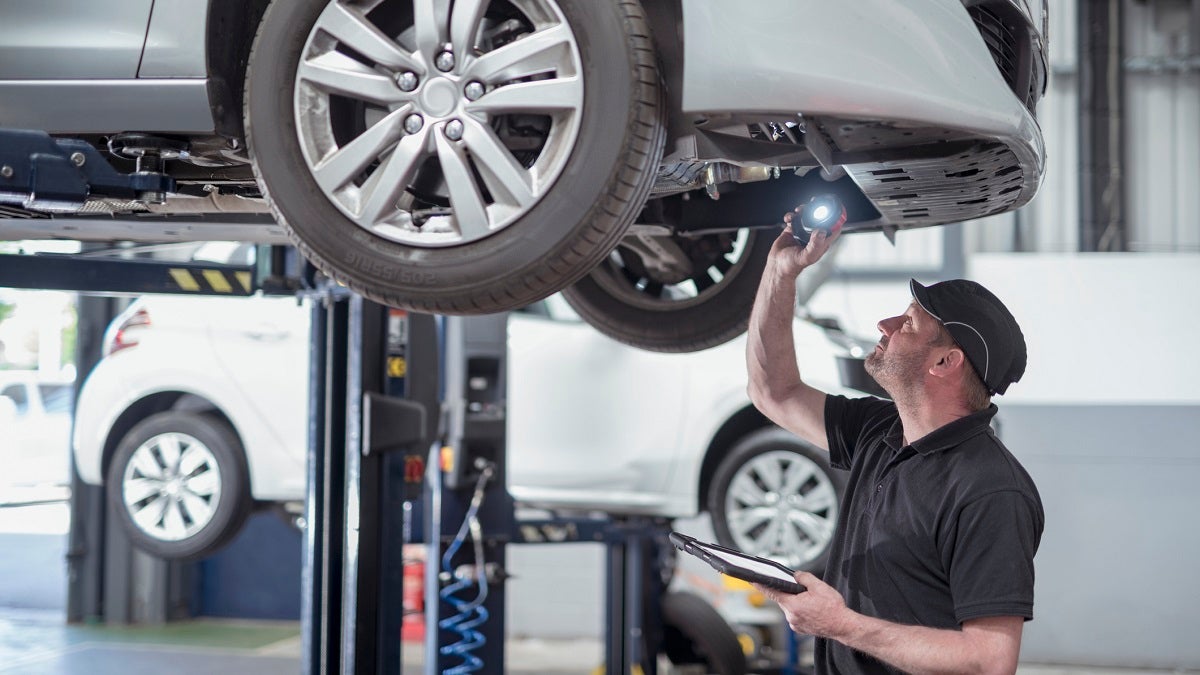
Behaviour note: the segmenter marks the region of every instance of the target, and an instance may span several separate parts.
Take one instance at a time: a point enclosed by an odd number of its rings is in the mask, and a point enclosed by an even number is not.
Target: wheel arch
[[[251,48],[261,20],[271,0],[210,0],[205,38],[209,96],[216,130],[218,134],[245,140],[242,112],[244,100],[244,82]]]
[[[752,405],[747,405],[730,416],[714,435],[706,450],[700,473],[699,488],[696,495],[698,512],[707,512],[705,499],[713,477],[721,461],[732,447],[741,439],[749,434],[764,428],[776,426]]]
[[[231,418],[216,405],[207,399],[198,395],[181,391],[161,391],[145,396],[129,405],[116,419],[110,428],[105,440],[101,466],[101,476],[106,476],[119,443],[134,426],[153,415],[170,410],[211,414],[224,422],[231,429],[240,446],[242,442],[241,435]],[[242,462],[248,461],[242,448]]]

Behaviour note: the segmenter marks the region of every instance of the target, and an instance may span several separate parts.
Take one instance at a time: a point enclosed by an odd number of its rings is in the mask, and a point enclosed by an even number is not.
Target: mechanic
[[[803,248],[791,237],[791,213],[784,217],[787,226],[772,248],[753,309],[747,352],[750,396],[758,408],[780,426],[829,451],[831,466],[850,473],[823,580],[805,571],[795,577],[808,591],[793,595],[758,587],[781,606],[792,631],[816,637],[816,673],[1014,673],[1024,621],[1032,619],[1035,556],[1045,517],[1034,482],[988,426],[997,409],[990,399],[1021,377],[1026,366],[1026,347],[1019,326],[1000,300],[977,283],[959,279],[926,286],[910,281],[913,300],[903,314],[879,321],[880,341],[866,361],[867,370],[893,399],[849,398],[823,393],[801,380],[792,334],[796,276],[823,256],[840,233],[840,227],[827,234],[817,229]]]

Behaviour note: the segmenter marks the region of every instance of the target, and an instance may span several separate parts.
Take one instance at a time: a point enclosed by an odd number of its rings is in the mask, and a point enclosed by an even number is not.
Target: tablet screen
[[[756,558],[722,550],[710,548],[696,541],[695,545],[702,547],[706,553],[714,558],[722,560],[732,565],[766,576],[790,582],[795,582],[794,576],[774,565]]]

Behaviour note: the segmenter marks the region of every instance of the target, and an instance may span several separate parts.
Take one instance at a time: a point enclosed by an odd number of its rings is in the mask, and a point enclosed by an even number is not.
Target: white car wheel
[[[148,536],[166,541],[177,541],[193,536],[211,523],[221,496],[221,479],[216,460],[209,448],[192,436],[177,432],[168,432],[149,438],[134,450],[126,467],[120,488],[125,507],[135,524]]]
[[[250,509],[248,473],[240,443],[229,425],[217,416],[168,411],[150,417],[131,428],[118,445],[107,471],[109,496],[127,533],[135,546],[164,559],[192,559],[207,556],[223,546],[238,533]]]
[[[773,559],[794,569],[819,572],[823,569],[836,526],[845,482],[840,473],[831,470],[824,453],[782,429],[770,428],[749,435],[734,447],[715,472],[708,495],[708,503],[718,541],[724,545],[752,554]]]

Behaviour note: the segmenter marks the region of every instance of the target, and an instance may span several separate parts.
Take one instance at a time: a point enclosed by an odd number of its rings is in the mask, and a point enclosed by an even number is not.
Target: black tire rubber
[[[784,450],[807,458],[817,465],[831,482],[837,495],[838,507],[842,507],[846,482],[844,472],[834,470],[830,467],[828,453],[811,445],[788,431],[774,426],[758,430],[744,437],[731,448],[716,469],[705,496],[705,502],[712,521],[717,542],[726,547],[740,548],[732,536],[725,511],[725,498],[731,481],[738,469],[754,458],[769,451]],[[807,571],[819,576],[823,573],[828,560],[829,548],[828,543],[819,554],[806,563],[798,566],[798,570]],[[758,555],[763,553],[747,551]]]
[[[719,675],[744,675],[748,668],[746,658],[735,632],[711,604],[699,596],[689,592],[676,591],[664,594],[661,605],[664,632],[663,637],[663,651],[674,665],[693,664],[705,664],[709,672]]]
[[[253,507],[249,484],[249,474],[242,446],[234,430],[218,416],[175,411],[166,411],[150,416],[133,427],[121,440],[106,470],[106,489],[110,503],[128,537],[136,547],[162,559],[173,560],[193,560],[209,556],[230,542],[240,531]],[[170,432],[187,433],[206,445],[216,460],[222,484],[220,499],[209,524],[191,537],[176,541],[164,541],[142,531],[133,520],[123,501],[121,491],[123,473],[135,450],[146,441],[158,435]]]
[[[435,249],[402,245],[367,232],[342,215],[324,196],[307,169],[297,138],[291,100],[297,60],[311,28],[328,0],[276,0],[269,6],[255,40],[246,79],[245,127],[259,185],[276,216],[303,254],[330,277],[376,302],[423,312],[460,315],[507,311],[541,299],[579,279],[614,248],[647,199],[662,154],[665,132],[659,74],[650,30],[640,1],[557,0],[576,33],[586,85],[580,131],[568,162],[548,194],[522,218],[488,237],[463,245]]]
[[[673,353],[700,351],[722,344],[743,334],[747,329],[754,298],[772,245],[779,233],[775,230],[755,229],[748,232],[750,239],[743,254],[744,262],[728,285],[713,289],[711,295],[694,304],[678,307],[665,303],[659,308],[636,306],[613,294],[597,280],[597,275],[607,273],[601,268],[614,263],[606,261],[586,277],[563,291],[564,298],[583,319],[602,333],[620,342],[651,351]]]

